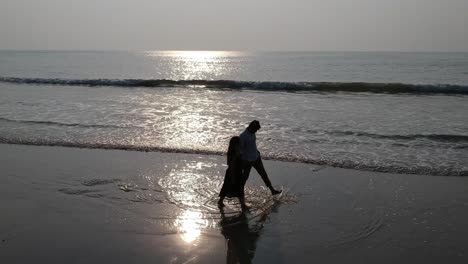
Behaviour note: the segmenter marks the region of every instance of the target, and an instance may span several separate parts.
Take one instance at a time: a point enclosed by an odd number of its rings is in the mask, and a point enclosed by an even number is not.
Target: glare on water
[[[226,66],[225,62],[227,58],[239,55],[240,52],[230,51],[146,51],[146,56],[157,59],[166,58],[171,65],[171,78],[176,80],[181,79],[189,80],[190,79],[214,79],[213,76],[224,76],[230,73],[230,69]]]

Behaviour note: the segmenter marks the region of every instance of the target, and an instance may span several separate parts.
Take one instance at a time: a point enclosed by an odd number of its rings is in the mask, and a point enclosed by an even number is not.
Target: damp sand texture
[[[258,263],[341,263],[345,262],[358,263],[466,263],[468,244],[467,210],[468,202],[468,180],[463,177],[440,177],[420,175],[402,175],[360,171],[289,162],[265,161],[265,165],[275,186],[282,187],[286,193],[277,199],[271,198],[256,172],[252,172],[247,186],[246,197],[250,210],[242,215],[236,200],[228,200],[224,216],[216,206],[217,193],[221,185],[225,168],[225,157],[205,155],[111,150],[98,150],[1,144],[0,149],[0,162],[2,168],[0,235],[0,263],[221,263],[231,260]]]

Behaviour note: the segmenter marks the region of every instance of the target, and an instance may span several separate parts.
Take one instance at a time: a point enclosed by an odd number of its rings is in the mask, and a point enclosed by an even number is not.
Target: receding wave
[[[107,150],[126,150],[130,151],[151,152],[183,153],[192,154],[220,155],[224,153],[220,151],[210,151],[193,149],[175,148],[162,147],[152,146],[140,146],[132,145],[116,144],[94,143],[90,143],[72,142],[56,140],[44,140],[28,139],[16,138],[0,137],[0,144],[16,144],[23,145],[46,146],[73,147],[74,148],[100,149]]]
[[[306,158],[302,157],[290,156],[262,155],[265,159],[292,162],[296,162],[336,167],[370,171],[405,174],[416,174],[442,176],[468,176],[468,170],[457,170],[450,167],[445,167],[435,168],[422,166],[404,167],[389,164],[375,165],[365,164],[348,160],[342,160],[330,159],[330,160]],[[157,152],[180,153],[192,154],[211,155],[223,155],[225,152],[217,151],[213,151],[198,149],[170,148],[150,146],[144,146],[108,144],[71,142],[63,141],[56,141],[20,139],[0,137],[0,144],[16,144],[41,146],[68,147],[94,149],[113,150],[140,151],[143,152]]]
[[[51,85],[76,86],[89,86],[94,87],[103,86],[126,87],[186,87],[193,86],[209,88],[234,89],[245,89],[271,91],[302,92],[356,92],[379,93],[387,93],[396,94],[400,93],[421,94],[457,94],[468,95],[468,86],[447,84],[415,84],[393,83],[376,83],[354,82],[265,82],[245,81],[223,80],[179,80],[157,79],[60,79],[0,77],[0,82],[18,84]]]
[[[0,117],[0,121],[4,121],[17,123],[32,124],[38,124],[47,125],[58,126],[75,127],[96,128],[125,128],[121,126],[111,125],[89,124],[70,123],[66,123],[51,121],[30,120],[24,120],[12,119]]]
[[[424,140],[428,140],[440,142],[455,143],[468,143],[468,135],[441,134],[420,134],[398,135],[390,135],[370,133],[364,132],[342,131],[330,131],[329,133],[337,135],[347,135],[345,136],[351,135],[359,137],[366,137],[382,139],[399,140],[404,140],[409,141],[422,139]]]

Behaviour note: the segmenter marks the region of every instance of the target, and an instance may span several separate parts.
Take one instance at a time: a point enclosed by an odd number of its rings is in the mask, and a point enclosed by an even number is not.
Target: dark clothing
[[[243,173],[242,171],[244,178],[245,182],[243,183],[245,186],[245,183],[248,179],[250,172],[251,168],[254,167],[264,181],[265,185],[271,189],[272,185],[265,170],[261,157],[257,157],[259,158],[253,162],[244,160],[242,161]]]
[[[242,162],[240,156],[233,156],[229,162],[228,167],[226,171],[223,185],[219,195],[221,197],[244,197],[244,185],[246,181],[243,176],[242,169]]]

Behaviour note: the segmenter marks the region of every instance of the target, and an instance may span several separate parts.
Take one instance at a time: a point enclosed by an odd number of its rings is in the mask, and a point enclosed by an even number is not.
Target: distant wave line
[[[51,85],[74,86],[87,86],[92,87],[107,86],[132,88],[143,87],[149,88],[164,87],[190,87],[192,86],[204,88],[233,89],[244,89],[268,91],[307,92],[351,92],[384,93],[397,94],[401,93],[414,94],[455,94],[468,95],[468,86],[463,85],[441,84],[416,84],[394,83],[378,83],[356,82],[299,82],[247,81],[221,80],[181,80],[159,79],[69,79],[35,78],[0,77],[0,82],[16,84]]]

